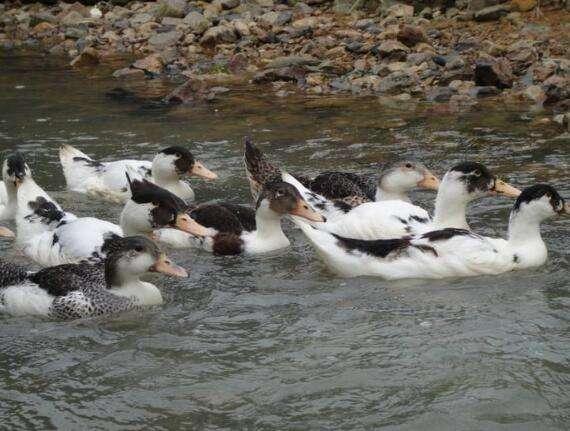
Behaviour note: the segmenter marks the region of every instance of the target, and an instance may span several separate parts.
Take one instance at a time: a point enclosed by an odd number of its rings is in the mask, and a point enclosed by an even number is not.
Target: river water
[[[155,278],[166,299],[164,306],[116,317],[63,323],[32,318],[0,316],[0,429],[156,429],[307,430],[312,429],[377,430],[532,430],[567,429],[570,425],[570,269],[568,247],[569,220],[548,222],[542,229],[551,254],[548,263],[540,269],[496,276],[446,280],[385,282],[374,278],[338,279],[325,269],[299,231],[285,225],[292,247],[262,256],[216,257],[201,251],[171,251],[172,258],[192,272],[187,280]],[[188,145],[199,159],[221,176],[217,182],[193,181],[198,201],[223,199],[240,204],[251,201],[242,163],[242,139],[247,134],[278,162],[296,172],[314,173],[330,168],[374,173],[381,162],[406,158],[420,159],[439,175],[456,162],[468,159],[484,162],[503,178],[520,187],[548,181],[570,199],[570,138],[554,129],[532,125],[536,113],[522,107],[486,103],[460,114],[435,106],[370,98],[278,98],[258,88],[230,92],[216,102],[166,109],[139,101],[115,101],[104,94],[119,85],[157,97],[172,88],[171,82],[119,83],[109,78],[109,70],[73,71],[58,62],[35,56],[0,56],[0,151],[22,150],[39,181],[68,211],[117,221],[121,208],[67,192],[56,152],[59,145],[69,143],[104,161],[125,157],[151,159],[155,151],[168,145]],[[504,235],[511,201],[489,197],[469,207],[473,230],[490,235]],[[3,255],[25,263],[8,241],[0,244]],[[433,193],[414,193],[414,200],[431,209]]]

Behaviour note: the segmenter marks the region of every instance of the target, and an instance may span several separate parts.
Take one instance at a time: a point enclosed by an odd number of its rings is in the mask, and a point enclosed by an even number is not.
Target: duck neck
[[[466,220],[466,213],[468,200],[462,195],[451,193],[442,184],[436,198],[433,223],[438,228],[452,228],[469,229],[469,226]]]
[[[386,190],[381,187],[377,187],[375,197],[376,202],[382,201],[395,200],[399,200],[407,202],[411,202],[409,198],[404,192],[396,190]]]
[[[131,274],[127,275],[117,273],[112,265],[106,264],[105,271],[106,284],[109,291],[115,295],[131,299],[137,305],[158,305],[163,303],[162,296],[159,289],[154,285],[150,283],[142,281],[138,275]]]
[[[289,241],[283,232],[281,225],[281,216],[262,204],[256,211],[256,230],[250,234],[245,238],[246,248],[250,251],[259,252],[272,250],[288,246]]]
[[[525,213],[523,210],[518,212],[512,212],[510,217],[508,231],[508,243],[513,254],[513,261],[519,267],[534,267],[542,265],[546,261],[548,253],[540,232],[540,219],[531,214]]]

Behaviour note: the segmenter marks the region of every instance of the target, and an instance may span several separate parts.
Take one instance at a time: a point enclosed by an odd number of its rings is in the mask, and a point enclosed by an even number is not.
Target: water
[[[298,231],[286,226],[293,247],[257,257],[214,257],[202,251],[171,251],[172,258],[192,271],[188,280],[154,278],[166,297],[165,306],[116,317],[66,323],[0,316],[0,428],[121,429],[247,429],[530,430],[567,429],[570,422],[570,331],[568,221],[552,221],[542,228],[551,253],[548,263],[540,269],[489,277],[450,280],[386,282],[370,278],[343,280],[329,274]],[[261,148],[292,171],[313,173],[330,168],[373,172],[381,161],[412,157],[423,161],[439,175],[456,162],[466,159],[482,161],[507,180],[520,187],[547,180],[570,198],[568,136],[532,124],[534,114],[516,106],[497,106],[490,102],[468,112],[456,113],[414,103],[392,103],[374,98],[305,99],[301,97],[283,100],[254,88],[231,92],[218,102],[166,110],[109,100],[104,94],[117,85],[103,68],[93,72],[76,72],[43,57],[0,57],[0,155],[17,148],[25,153],[37,179],[66,208],[80,215],[93,215],[116,221],[121,209],[67,192],[57,157],[57,146],[68,142],[105,161],[127,156],[149,158],[161,147],[183,143],[221,177],[217,182],[193,182],[198,199],[224,199],[245,204],[250,198],[242,164],[242,136],[251,135]],[[511,201],[490,197],[471,206],[469,216],[476,231],[491,235],[503,235]],[[148,97],[163,95],[174,84],[154,82]],[[431,208],[434,194],[415,193],[415,200]],[[1,243],[3,254],[24,262],[6,241]],[[127,87],[141,92],[143,86],[127,83]]]

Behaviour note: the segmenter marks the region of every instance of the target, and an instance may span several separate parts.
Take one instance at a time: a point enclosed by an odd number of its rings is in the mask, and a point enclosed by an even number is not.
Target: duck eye
[[[473,173],[474,176],[479,177],[482,175],[481,171],[479,170],[475,170]]]
[[[138,245],[134,247],[135,251],[140,253],[141,252],[144,250],[142,246],[140,245]]]
[[[405,167],[411,169],[412,168],[412,164],[411,163],[407,163],[406,162]]]

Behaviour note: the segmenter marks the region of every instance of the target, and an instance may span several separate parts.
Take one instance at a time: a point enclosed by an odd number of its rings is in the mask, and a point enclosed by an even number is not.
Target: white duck
[[[49,197],[30,177],[26,177],[18,187],[18,208],[16,220],[17,230],[17,244],[26,256],[43,266],[50,266],[83,261],[97,262],[105,257],[107,243],[123,236],[123,230],[131,235],[138,234],[151,235],[154,229],[164,227],[179,229],[192,233],[196,231],[202,232],[203,228],[186,215],[179,203],[180,199],[167,192],[158,196],[151,196],[152,201],[138,204],[130,200],[121,218],[121,226],[93,217],[77,217],[70,213],[64,212],[58,204]],[[139,199],[135,191],[132,199]]]
[[[189,215],[207,230],[199,236],[193,236],[185,235],[180,232],[168,232],[164,230],[156,232],[156,239],[164,243],[177,247],[198,247],[218,255],[255,254],[268,252],[289,246],[290,242],[283,232],[280,220],[286,215],[295,215],[314,222],[321,222],[325,219],[309,207],[292,185],[282,182],[267,183],[261,191],[255,210],[244,206],[225,203],[205,204],[199,205],[189,211]]]
[[[157,153],[152,162],[135,160],[121,160],[109,162],[101,162],[94,160],[79,150],[69,145],[65,145],[60,148],[60,159],[68,189],[75,192],[84,193],[110,201],[122,203],[129,199],[129,190],[125,175],[128,172],[132,178],[147,179],[175,194],[183,200],[194,200],[194,192],[184,178],[189,175],[197,176],[206,179],[216,179],[217,175],[208,169],[199,161],[195,160],[192,154],[186,148],[179,146],[168,147]]]
[[[2,176],[3,180],[0,184],[0,220],[12,220],[16,217],[17,203],[17,185],[27,176],[31,176],[31,171],[29,167],[26,163],[21,153],[16,152],[11,154],[4,160],[2,168]]]
[[[354,208],[347,208],[343,211],[338,205],[306,190],[300,192],[307,197],[307,201],[317,209],[324,208],[324,212],[328,217],[328,222],[318,228],[343,236],[358,239],[379,239],[393,238],[449,227],[454,228],[469,229],[466,217],[467,203],[482,197],[497,194],[513,197],[520,195],[519,190],[498,179],[482,164],[471,162],[463,162],[450,169],[443,178],[437,194],[433,222],[427,212],[422,208],[400,200],[365,203]],[[304,187],[297,182],[298,189]]]
[[[511,212],[507,239],[487,238],[463,229],[448,228],[429,232],[416,236],[393,239],[383,239],[371,241],[347,238],[326,232],[297,219],[295,221],[301,228],[329,269],[342,276],[349,277],[368,275],[381,277],[386,279],[463,277],[487,274],[498,274],[514,270],[536,267],[544,264],[547,258],[547,250],[540,233],[540,223],[545,220],[563,214],[570,215],[570,207],[552,186],[540,184],[527,188],[519,196]]]
[[[149,306],[162,304],[163,300],[160,290],[152,284],[139,279],[147,272],[158,272],[179,277],[187,277],[187,272],[169,260],[149,238],[138,236],[117,239],[105,260],[97,265],[91,265],[86,263],[61,265],[32,272],[25,268],[0,259],[0,312],[15,315],[36,315],[65,320],[113,314]]]

